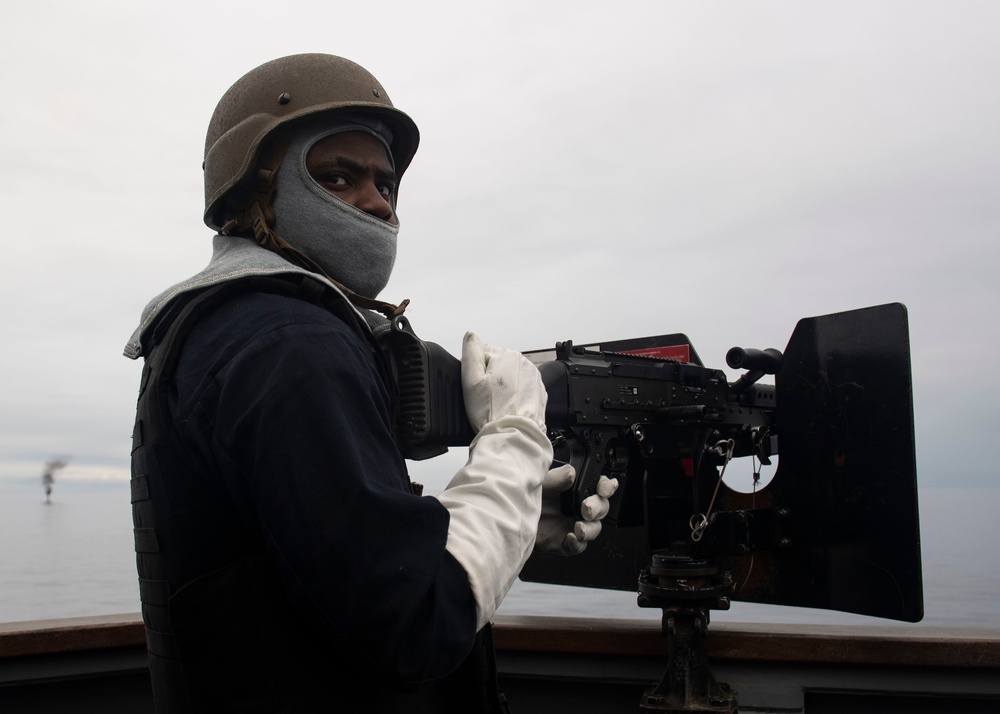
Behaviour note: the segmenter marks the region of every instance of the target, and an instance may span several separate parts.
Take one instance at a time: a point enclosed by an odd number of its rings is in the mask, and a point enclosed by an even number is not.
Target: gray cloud
[[[995,39],[1000,10],[989,2],[765,3],[502,3],[484,9],[461,3],[379,3],[376,11],[290,2],[277,18],[270,3],[175,3],[168,12],[144,3],[25,3],[10,11],[0,32],[0,73],[9,103],[1,117],[5,247],[0,269],[0,394],[0,473],[13,472],[61,452],[92,465],[126,467],[139,366],[118,356],[147,299],[208,261],[210,233],[201,223],[201,156],[205,125],[219,96],[241,73],[274,56],[307,50],[343,54],[369,67],[422,128],[422,147],[402,186],[400,266],[384,296],[413,299],[412,319],[419,333],[457,352],[463,330],[476,329],[486,340],[524,349],[547,346],[559,338],[584,342],[684,330],[707,362],[720,366],[733,343],[782,347],[799,317],[894,301],[906,302],[910,314],[921,481],[986,483],[994,470],[978,449],[995,438],[998,389],[981,364],[999,349],[996,326],[1000,167],[1000,96],[993,90],[1000,51]]]

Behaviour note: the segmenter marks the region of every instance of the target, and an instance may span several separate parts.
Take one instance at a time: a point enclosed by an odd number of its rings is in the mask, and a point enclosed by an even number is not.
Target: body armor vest
[[[473,652],[459,669],[443,681],[411,693],[393,692],[372,671],[353,670],[349,643],[326,640],[294,610],[283,590],[277,573],[266,557],[262,537],[240,518],[223,489],[195,473],[179,446],[170,411],[169,391],[184,339],[201,316],[241,291],[271,292],[315,302],[344,320],[369,345],[380,367],[384,363],[370,332],[344,297],[314,279],[300,277],[250,277],[209,288],[186,300],[179,300],[160,317],[143,338],[145,358],[133,435],[131,484],[136,558],[154,698],[159,714],[182,712],[262,712],[337,711],[360,700],[369,712],[502,712],[507,710],[497,689],[494,653],[489,627],[477,636]],[[191,579],[185,544],[197,544],[205,572]]]

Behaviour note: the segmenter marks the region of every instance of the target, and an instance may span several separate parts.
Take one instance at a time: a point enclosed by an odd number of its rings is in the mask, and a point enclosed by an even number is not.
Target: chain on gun
[[[692,542],[698,542],[702,539],[704,531],[707,526],[718,494],[719,488],[723,481],[726,468],[733,456],[735,448],[735,442],[732,438],[718,441],[714,446],[706,448],[708,453],[713,453],[723,458],[722,464],[709,506],[705,514],[697,513],[692,515],[689,521],[691,529],[691,538]],[[755,482],[759,475],[755,473]]]

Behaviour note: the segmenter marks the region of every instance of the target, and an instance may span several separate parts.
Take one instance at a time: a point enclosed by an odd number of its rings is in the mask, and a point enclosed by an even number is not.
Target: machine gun
[[[520,575],[527,581],[637,591],[639,607],[660,607],[671,654],[663,681],[644,696],[641,711],[736,711],[736,694],[712,678],[706,662],[705,643],[710,609],[727,609],[731,600],[829,609],[913,622],[923,615],[908,328],[905,306],[891,304],[799,320],[784,351],[734,348],[726,355],[730,368],[748,370],[731,384],[723,371],[705,367],[684,334],[676,334],[579,346],[564,341],[551,350],[526,353],[538,366],[548,393],[547,421],[557,460],[574,464],[578,477],[562,506],[567,515],[578,514],[581,501],[594,492],[601,474],[620,479],[602,535],[579,557],[533,556]],[[472,440],[462,403],[459,362],[438,346],[418,341],[403,318],[396,319],[389,354],[400,392],[398,439],[410,458],[422,458]],[[724,474],[747,459],[755,476],[762,465],[778,461],[771,483],[743,494],[724,485]],[[765,374],[774,375],[774,385],[759,384]]]

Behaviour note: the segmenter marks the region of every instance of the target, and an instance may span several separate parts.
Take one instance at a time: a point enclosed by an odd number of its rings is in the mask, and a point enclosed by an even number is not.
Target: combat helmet
[[[411,118],[394,107],[385,90],[373,75],[356,63],[334,55],[311,53],[278,58],[253,69],[237,81],[221,98],[211,119],[206,138],[204,163],[205,223],[214,230],[222,230],[234,195],[237,203],[244,203],[239,193],[255,191],[254,185],[261,178],[253,175],[269,162],[274,171],[280,163],[282,150],[275,147],[275,138],[281,128],[304,118],[330,111],[349,111],[375,115],[391,127],[393,138],[390,148],[397,176],[401,177],[415,154],[419,140],[419,131]]]

